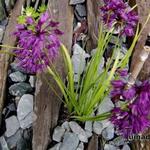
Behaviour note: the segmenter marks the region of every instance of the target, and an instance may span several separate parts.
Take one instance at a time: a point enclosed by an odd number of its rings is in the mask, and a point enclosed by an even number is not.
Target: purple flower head
[[[134,98],[136,94],[136,90],[135,87],[132,87],[128,89],[125,89],[122,91],[122,95],[124,99],[129,100],[133,99]]]
[[[111,122],[115,125],[116,129],[120,135],[121,135],[126,138],[134,134],[138,134],[144,132],[149,126],[150,128],[150,119],[149,121],[148,116],[146,116],[140,113],[140,108],[136,105],[129,105],[128,108],[128,110],[126,110],[119,108],[114,108],[112,111],[112,115],[110,119]]]
[[[58,23],[51,20],[50,16],[49,16],[48,12],[46,12],[42,14],[38,20],[38,21],[31,17],[27,17],[26,20],[27,24],[23,25],[18,24],[17,26],[17,30],[14,34],[18,39],[18,45],[21,49],[14,50],[15,54],[17,55],[17,59],[19,64],[26,72],[31,73],[35,73],[39,71],[43,71],[46,67],[47,66],[52,64],[52,63],[55,59],[57,57],[60,44],[59,36],[63,34],[62,33],[57,27],[58,27]]]
[[[121,30],[121,34],[123,34],[129,36],[133,36],[134,34],[134,29],[138,21],[138,17],[136,13],[132,10],[128,4],[123,2],[123,0],[102,0],[104,1],[104,5],[105,6],[101,7],[102,17],[103,20],[106,25],[110,28],[115,24],[115,28],[118,28],[118,26]]]
[[[134,85],[131,90],[130,88],[129,91],[124,91],[128,93],[124,93],[125,99],[131,98],[132,96],[135,98],[130,101],[128,101],[128,104],[124,107],[120,108],[118,107],[113,109],[112,111],[112,115],[110,119],[110,120],[115,126],[119,134],[120,134],[127,138],[132,135],[134,134],[138,134],[143,132],[148,128],[150,127],[150,117],[149,119],[150,113],[150,81],[146,80],[148,81],[145,81],[139,85]],[[116,92],[118,90],[117,88]]]
[[[128,70],[126,69],[119,69],[118,71],[117,69],[117,74],[118,72],[121,77],[126,77],[128,74]]]
[[[27,17],[26,20],[27,24],[33,24],[34,23],[34,19],[31,17]]]

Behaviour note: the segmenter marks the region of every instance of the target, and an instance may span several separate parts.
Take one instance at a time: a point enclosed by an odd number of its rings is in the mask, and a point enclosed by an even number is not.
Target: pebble
[[[2,137],[4,136],[0,137],[0,150],[9,150],[7,143],[4,137]]]
[[[100,114],[111,111],[114,107],[114,105],[110,98],[111,97],[105,97],[104,99],[100,104],[98,110],[98,114]]]
[[[68,123],[70,124],[69,125],[71,129],[74,133],[78,135],[79,140],[86,143],[88,142],[88,138],[86,133],[76,122],[72,121]]]
[[[109,126],[102,131],[102,135],[105,140],[110,140],[114,138],[114,131],[115,133],[114,129],[114,125],[112,124],[113,125]]]
[[[9,75],[10,79],[14,82],[24,82],[27,78],[27,76],[19,71],[15,71],[17,72],[14,72]]]
[[[78,146],[79,142],[79,140],[78,136],[74,133],[66,132],[64,136],[64,138],[60,148],[60,150],[76,150]]]
[[[5,136],[8,137],[9,137],[15,134],[20,127],[18,120],[16,116],[12,116],[10,117],[5,120],[6,124],[6,129]]]
[[[59,142],[61,141],[65,132],[65,129],[59,126],[57,126],[54,130],[54,132],[52,138],[54,141]]]
[[[79,4],[78,3],[75,7],[75,11],[77,12],[80,17],[86,17],[87,14],[86,11],[85,5]]]
[[[29,81],[30,84],[33,89],[35,87],[36,77],[34,76],[30,76]]]
[[[79,74],[80,76],[83,72],[85,68],[86,64],[86,58],[90,57],[90,55],[85,52],[84,49],[83,49],[77,44],[76,43],[73,47],[73,52],[72,61],[75,75],[76,74],[77,74],[76,79],[77,82],[78,80]]]
[[[60,150],[61,145],[62,143],[61,142],[57,144],[48,150]]]
[[[116,137],[112,142],[111,140],[110,144],[116,145],[114,146],[120,146],[125,144],[125,139],[121,136]]]
[[[93,124],[92,121],[86,121],[85,124],[85,128],[83,128],[87,131],[88,131],[92,132],[92,128]]]
[[[23,73],[27,73],[17,64],[19,63],[14,62],[10,64],[12,72],[13,71],[19,71]]]
[[[105,150],[118,150],[118,148],[110,144],[105,144],[104,149]]]
[[[82,141],[77,148],[76,150],[84,150],[84,145]]]
[[[17,116],[21,127],[23,129],[29,128],[36,119],[36,116],[33,111],[33,95],[27,94],[26,94],[22,96],[18,104],[17,112]]]
[[[69,123],[70,122],[66,121],[60,126],[63,128],[67,131],[70,131]]]
[[[129,144],[128,146],[127,144],[123,146],[122,150],[131,150],[131,147],[130,149]]]
[[[102,133],[103,129],[107,128],[108,127],[113,125],[107,118],[106,120],[100,121],[95,121],[93,124],[93,129],[94,133],[98,134],[98,135]]]
[[[10,149],[16,148],[16,146],[19,141],[22,137],[21,132],[21,130],[19,130],[16,132],[17,133],[12,136],[6,139],[8,146]]]
[[[1,42],[3,38],[4,31],[1,27],[0,29],[0,42]]]
[[[32,86],[31,88],[30,84],[22,82],[14,84],[9,87],[9,93],[14,96],[21,96],[27,93],[28,92],[32,92]]]
[[[93,132],[99,135],[99,133],[100,135],[103,129],[103,124],[99,121],[95,121],[93,124]]]
[[[70,0],[70,3],[68,4],[73,5],[79,4],[85,2],[85,0]]]

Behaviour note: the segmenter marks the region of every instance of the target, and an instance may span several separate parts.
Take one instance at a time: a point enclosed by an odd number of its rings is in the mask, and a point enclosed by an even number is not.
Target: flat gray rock
[[[33,111],[33,95],[27,94],[26,94],[22,96],[18,104],[17,112],[17,116],[21,127],[23,129],[29,128],[36,119],[36,116]]]
[[[27,93],[27,92],[31,92],[32,90],[32,86],[31,88],[30,84],[22,82],[21,82],[19,83],[18,83],[11,85],[9,89],[9,93],[14,96],[21,96]]]
[[[116,146],[119,146],[124,145],[126,140],[121,136],[116,137],[113,141],[112,141],[109,143],[114,145]]]
[[[95,121],[93,124],[93,132],[99,135],[100,134],[102,133],[103,129],[107,128],[108,127],[113,125],[107,118],[106,120],[100,121]]]
[[[57,126],[54,130],[54,132],[52,138],[54,141],[59,142],[61,141],[65,132],[65,129],[59,126]]]
[[[122,150],[131,150],[131,147],[130,149],[129,144],[128,146],[127,144],[123,146]]]
[[[85,0],[70,0],[70,3],[68,4],[73,5],[79,4],[85,2]]]
[[[9,150],[7,143],[4,137],[2,137],[4,136],[0,137],[0,150]]]
[[[72,121],[68,123],[70,124],[69,125],[71,129],[74,133],[78,135],[79,140],[86,143],[88,142],[88,138],[86,133],[76,122]]]
[[[93,132],[99,135],[100,134],[102,133],[103,128],[103,124],[99,121],[95,121],[93,124]]]
[[[62,143],[60,147],[60,150],[76,150],[78,146],[79,142],[79,140],[78,136],[74,133],[66,132],[64,136],[63,142]]]
[[[81,48],[78,44],[74,44],[73,49],[72,64],[73,62],[74,73],[76,74],[75,81],[76,83],[78,80],[79,74],[80,76],[83,72],[85,68],[86,64],[86,60],[85,59],[91,56],[85,52],[84,49]]]
[[[22,137],[21,130],[18,130],[15,135],[12,136],[6,139],[9,149],[12,149],[16,147],[18,142]]]
[[[77,150],[84,150],[84,143],[82,142],[80,142],[79,147],[78,145]]]
[[[85,5],[79,4],[78,3],[75,7],[75,10],[80,17],[86,17],[87,15]]]
[[[3,38],[4,31],[1,27],[0,29],[0,42],[1,42]]]
[[[92,131],[93,122],[91,121],[86,121],[85,124],[85,128],[83,128],[87,131],[93,132]]]
[[[114,138],[114,131],[115,133],[114,129],[114,125],[113,124],[109,126],[104,129],[103,128],[102,135],[105,140],[110,140]]]
[[[34,88],[35,87],[36,77],[32,75],[31,77],[30,75],[29,82],[32,88]]]
[[[105,97],[104,99],[100,104],[98,108],[98,114],[100,114],[111,111],[114,107],[114,105],[110,98],[111,97]]]
[[[66,121],[60,126],[63,128],[67,131],[70,131],[70,128],[69,123],[70,122]]]
[[[6,124],[6,129],[5,136],[8,137],[9,137],[15,134],[20,127],[18,120],[16,116],[12,116],[10,117],[5,120]]]
[[[18,71],[14,72],[9,75],[10,79],[14,82],[23,82],[27,79],[27,75],[24,74]]]

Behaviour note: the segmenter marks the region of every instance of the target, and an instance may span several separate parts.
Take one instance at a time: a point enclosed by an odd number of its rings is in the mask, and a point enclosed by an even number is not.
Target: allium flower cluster
[[[58,52],[60,45],[59,35],[62,35],[62,33],[58,28],[58,24],[60,23],[52,21],[47,11],[43,13],[42,13],[40,17],[37,19],[35,19],[31,16],[26,17],[26,23],[24,24],[19,24],[16,26],[17,30],[14,34],[18,39],[18,46],[22,49],[18,49],[14,50],[14,52],[18,61],[19,65],[27,72],[31,73],[35,73],[39,71],[41,71],[46,68],[46,66],[51,64],[54,60],[58,54]]]
[[[123,2],[123,0],[104,0],[104,5],[105,6],[101,7],[102,17],[104,22],[107,26],[111,28],[115,23],[115,27],[121,29],[121,34],[123,34],[129,36],[133,36],[134,34],[134,29],[138,21],[138,17],[136,13],[131,8],[128,4],[128,3]]]
[[[124,78],[127,74],[128,73],[124,70],[119,72],[121,78],[118,80],[116,80],[112,81],[112,86],[113,88],[111,92],[111,96],[114,103],[115,103],[120,100],[123,100],[125,103],[126,101],[125,106],[121,106],[121,107],[116,106],[112,111],[112,115],[110,119],[113,124],[115,125],[118,132],[119,133],[123,136],[127,138],[132,135],[135,134],[141,133],[147,129],[149,126],[150,128],[150,117],[149,119],[150,111],[150,82],[149,80],[136,84],[129,88],[126,87],[127,82],[126,82]]]

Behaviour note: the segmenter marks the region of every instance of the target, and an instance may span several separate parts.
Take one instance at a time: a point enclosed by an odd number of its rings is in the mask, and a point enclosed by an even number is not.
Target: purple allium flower
[[[58,52],[60,45],[60,41],[58,37],[59,36],[63,34],[58,28],[58,22],[56,22],[52,21],[47,11],[41,15],[39,19],[35,20],[35,19],[31,17],[27,17],[26,20],[26,24],[25,25],[19,24],[16,26],[17,31],[13,33],[18,39],[18,44],[21,49],[14,50],[15,54],[17,55],[17,59],[19,64],[23,69],[29,73],[36,73],[37,71],[41,71],[46,68],[47,65],[51,65],[51,64],[55,59],[58,54]]]
[[[128,4],[129,3],[124,3],[123,0],[102,0],[104,1],[104,5],[105,6],[101,7],[102,17],[105,24],[110,28],[115,24],[115,28],[117,29],[120,28],[121,30],[121,34],[123,34],[129,36],[133,36],[134,34],[134,29],[138,21],[138,17],[137,15],[131,8]]]
[[[126,69],[121,69],[117,70],[117,73],[122,77],[126,77],[128,74],[128,70]]]
[[[126,89],[126,85],[127,83],[122,79],[118,80],[113,80],[111,83],[113,88],[110,94],[111,94],[112,99],[115,101],[117,100],[118,101],[122,95],[123,99],[124,97],[124,100],[130,100],[134,98],[136,93],[136,90],[134,86],[130,87],[131,88]]]
[[[110,119],[111,121],[115,126],[119,134],[120,134],[127,138],[132,135],[144,132],[149,126],[150,128],[150,117],[149,119],[150,113],[150,81],[146,80],[148,81],[145,81],[139,85],[135,85],[134,88],[136,93],[132,95],[129,96],[130,91],[128,94],[127,92],[126,96],[128,100],[131,97],[134,95],[134,98],[130,101],[127,102],[129,103],[125,106],[127,107],[118,108],[120,107],[115,107],[112,111],[112,115]],[[118,90],[119,89],[115,90],[118,91]],[[133,91],[132,92],[130,93],[133,93]],[[129,98],[127,96],[128,95],[129,97]]]
[[[122,95],[124,99],[130,100],[134,98],[136,94],[136,90],[134,86],[128,89],[123,89],[122,94]]]
[[[112,117],[110,119],[111,122],[115,125],[116,129],[120,135],[121,135],[126,138],[127,138],[132,135],[135,134],[141,133],[145,131],[149,126],[150,128],[150,119],[149,121],[148,116],[141,113],[141,109],[140,106],[134,105],[129,105],[127,109],[128,110],[124,110],[120,108],[114,108],[112,111]]]

